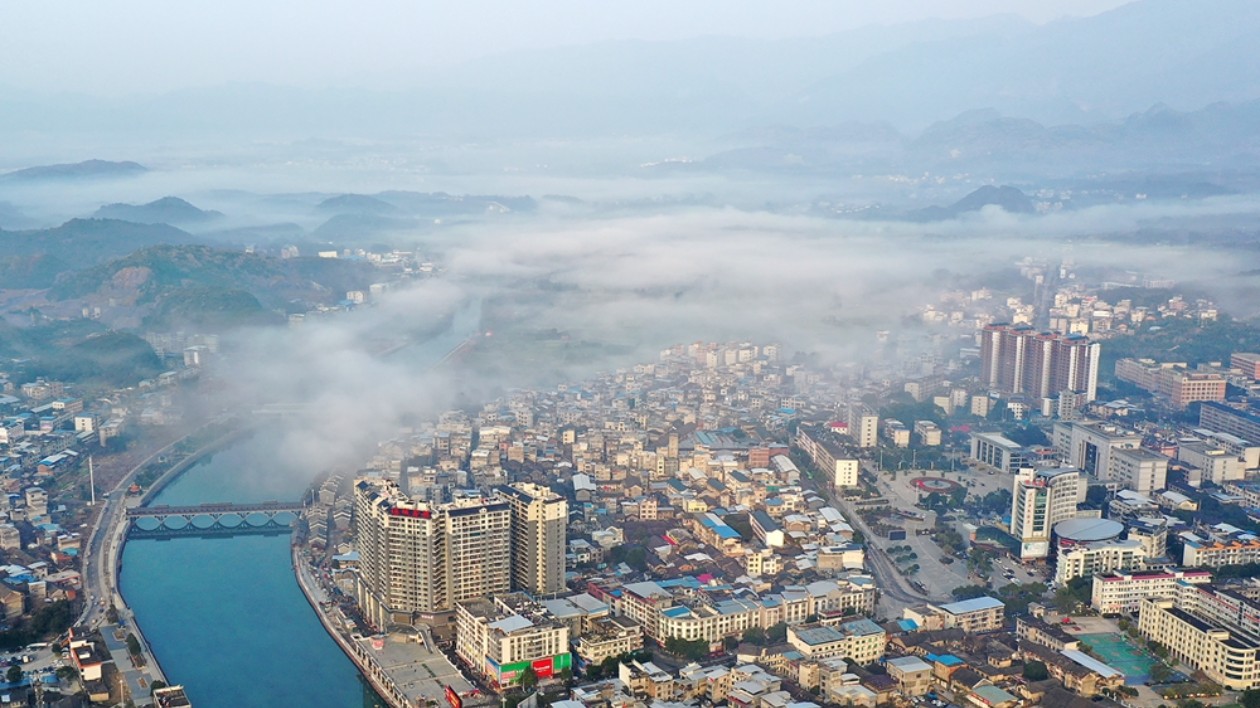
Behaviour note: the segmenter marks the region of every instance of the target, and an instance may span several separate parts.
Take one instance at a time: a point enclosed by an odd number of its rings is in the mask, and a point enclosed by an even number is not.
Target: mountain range
[[[911,132],[971,109],[985,108],[1051,125],[1118,120],[1162,102],[1185,111],[1220,101],[1243,102],[1260,98],[1260,53],[1253,51],[1254,37],[1260,35],[1260,4],[1250,0],[1140,0],[1098,15],[1037,25],[1006,16],[960,21],[927,21],[816,37],[774,41],[712,37],[660,42],[609,42],[502,54],[438,70],[397,75],[387,89],[312,89],[247,84],[194,88],[159,95],[101,98],[52,96],[0,91],[0,122],[5,132],[80,129],[121,132],[141,124],[150,132],[293,135],[434,133],[451,136],[571,136],[667,132],[708,136],[762,125],[825,126],[851,121],[884,121]]]

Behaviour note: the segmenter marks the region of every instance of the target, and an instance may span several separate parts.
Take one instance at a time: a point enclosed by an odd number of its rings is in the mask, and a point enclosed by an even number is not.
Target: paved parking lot
[[[935,528],[935,513],[915,508],[922,493],[911,481],[920,477],[938,477],[964,485],[970,495],[982,496],[1001,489],[1010,490],[1014,480],[1014,475],[966,470],[951,472],[925,470],[902,470],[893,481],[886,473],[877,476],[879,489],[889,500],[893,507],[922,514],[923,520],[900,519],[896,521],[907,531],[907,539],[892,541],[886,538],[875,538],[870,541],[884,550],[892,546],[909,545],[919,558],[910,562],[919,564],[921,570],[913,578],[924,584],[933,595],[946,594],[957,586],[987,583],[993,590],[1010,583],[1047,582],[1046,568],[1036,564],[1026,566],[1011,558],[1002,558],[994,564],[994,571],[986,578],[970,574],[965,560],[956,560],[952,563],[942,563],[941,558],[947,554],[933,540],[930,535],[916,535],[917,530]],[[1010,572],[1012,578],[1006,578],[1006,571]]]

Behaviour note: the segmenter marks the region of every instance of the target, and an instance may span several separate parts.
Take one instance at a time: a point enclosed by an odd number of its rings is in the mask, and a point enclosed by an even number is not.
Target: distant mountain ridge
[[[121,162],[94,159],[81,162],[28,167],[0,175],[0,182],[27,182],[124,177],[135,176],[147,172],[148,168],[136,162],[126,161]]]
[[[1017,188],[1010,186],[997,186],[987,185],[979,188],[947,207],[935,206],[913,212],[908,215],[911,221],[936,221],[952,219],[966,213],[979,211],[989,206],[995,206],[1006,212],[1014,214],[1035,214],[1035,206],[1030,198]]]
[[[184,90],[158,96],[112,99],[0,98],[0,125],[14,131],[80,128],[120,132],[141,125],[193,131],[212,124],[218,135],[383,131],[436,131],[449,136],[576,136],[667,132],[691,135],[722,135],[760,125],[779,124],[806,127],[850,121],[889,122],[902,130],[915,130],[971,109],[987,107],[1047,124],[1115,121],[1160,102],[1188,111],[1222,100],[1237,103],[1260,99],[1260,52],[1254,51],[1254,37],[1260,36],[1260,4],[1251,0],[1139,0],[1105,13],[1038,25],[1003,16],[963,21],[930,21],[857,30],[828,36],[774,41],[709,37],[657,42],[611,42],[509,53],[430,72],[413,72],[382,82],[389,90],[339,89],[322,91],[248,84]]]
[[[123,203],[115,203],[102,206],[93,214],[93,218],[102,219],[113,219],[145,224],[167,224],[174,225],[203,223],[221,218],[224,214],[211,210],[203,210],[178,197],[167,196],[148,203],[139,205]]]

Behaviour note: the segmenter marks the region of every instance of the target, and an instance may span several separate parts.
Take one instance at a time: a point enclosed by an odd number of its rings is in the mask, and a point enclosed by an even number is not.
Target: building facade
[[[511,514],[509,504],[501,499],[467,497],[448,504],[433,505],[409,499],[394,482],[364,479],[356,482],[354,497],[354,543],[360,554],[357,593],[360,607],[369,620],[382,629],[391,623],[412,624],[420,620],[432,624],[437,634],[450,630],[456,603],[509,591],[511,583]]]
[[[519,483],[499,488],[500,495],[508,501],[511,509],[512,561],[513,585],[518,588],[541,596],[565,592],[565,555],[567,543],[568,507],[566,499],[548,488],[528,483]]]
[[[993,390],[1009,394],[1025,394],[1044,399],[1053,398],[1063,391],[1082,392],[1087,401],[1095,400],[1101,345],[1082,336],[1039,331],[1029,326],[997,323],[985,327],[981,332],[981,382]]]
[[[1136,613],[1142,600],[1148,598],[1172,597],[1181,581],[1197,584],[1210,583],[1213,575],[1207,571],[1175,571],[1117,572],[1094,575],[1091,596],[1091,607],[1102,614]]]
[[[1049,554],[1050,539],[1054,525],[1061,521],[1076,517],[1078,504],[1084,500],[1086,488],[1078,470],[1072,468],[1022,469],[1014,479],[1011,519],[1011,534],[1021,543],[1020,554],[1021,559],[1046,558]]]

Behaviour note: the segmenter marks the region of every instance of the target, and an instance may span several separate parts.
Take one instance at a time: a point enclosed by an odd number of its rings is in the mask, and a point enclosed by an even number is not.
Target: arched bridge
[[[304,508],[301,503],[269,501],[250,504],[212,503],[199,505],[135,507],[127,510],[128,536],[134,538],[167,538],[183,536],[229,535],[247,533],[280,533],[286,531]],[[197,524],[200,519],[210,519],[209,525]],[[181,522],[174,525],[167,523],[174,520]],[[149,524],[141,524],[141,520],[150,520]]]

